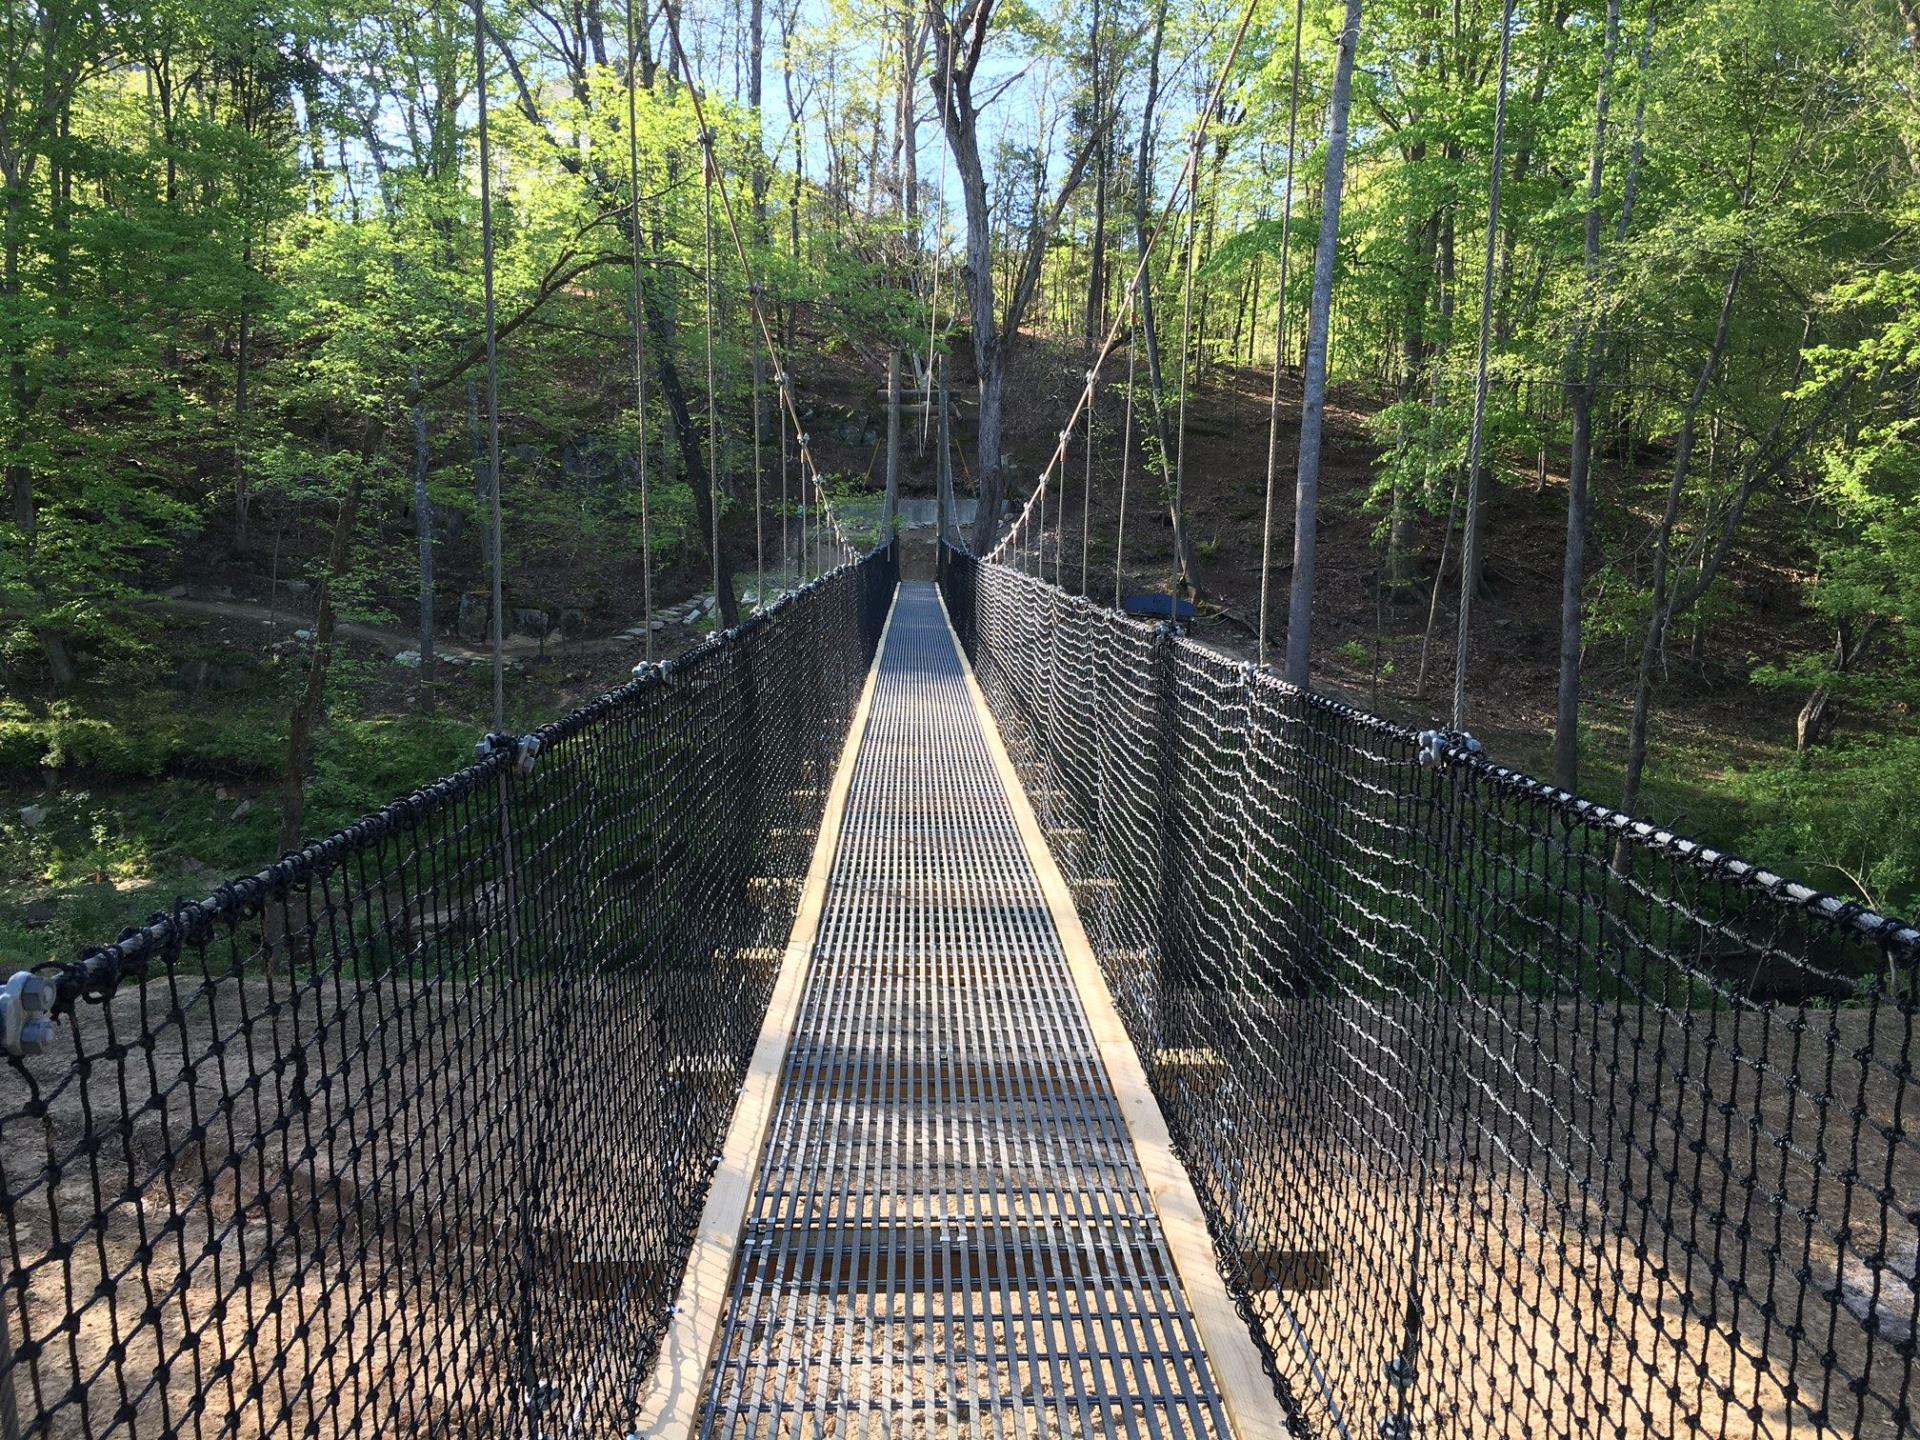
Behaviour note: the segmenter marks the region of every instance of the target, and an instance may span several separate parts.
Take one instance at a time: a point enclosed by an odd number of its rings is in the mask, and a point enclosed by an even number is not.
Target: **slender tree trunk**
[[[1082,341],[1090,353],[1097,348],[1105,333],[1107,160],[1110,142],[1102,138],[1095,157],[1092,233],[1090,237],[1088,280]],[[1100,65],[1101,19],[1101,0],[1092,0],[1089,41],[1091,106],[1096,127],[1102,124],[1102,77]]]
[[[282,779],[278,847],[281,854],[296,849],[300,843],[304,809],[304,791],[314,738],[323,707],[326,681],[332,657],[335,624],[334,587],[345,572],[362,497],[364,466],[355,467],[336,517],[327,564],[320,581],[313,646],[309,659],[305,684],[290,717],[285,765]]]
[[[659,337],[659,342],[648,347],[678,447],[683,471],[690,482],[698,530],[713,559],[717,581],[716,599],[725,628],[735,628],[740,622],[732,556],[716,525],[709,485],[703,482],[710,471],[685,391],[672,356],[673,327],[656,294],[644,285],[642,290],[649,334]]]
[[[1554,782],[1569,793],[1578,789],[1580,675],[1586,535],[1589,525],[1589,475],[1592,447],[1592,410],[1600,373],[1600,347],[1589,338],[1599,297],[1601,208],[1613,68],[1619,44],[1621,0],[1608,0],[1604,44],[1596,90],[1593,137],[1589,160],[1584,234],[1585,310],[1571,349],[1584,370],[1569,388],[1571,427],[1554,752]]]
[[[1310,681],[1311,631],[1319,476],[1327,380],[1328,338],[1342,194],[1344,185],[1353,74],[1363,7],[1362,0],[1347,0],[1329,109],[1329,134],[1321,217],[1310,306],[1296,485],[1293,568],[1287,638],[1287,679],[1299,688],[1306,689]]]
[[[423,706],[430,704],[434,662],[434,599],[432,509],[428,490],[429,450],[424,401],[419,391],[419,374],[416,366],[413,376],[412,416],[414,435],[414,474],[413,497],[419,564],[419,652],[418,691]]]
[[[889,349],[887,376],[886,472],[880,539],[884,541],[892,535],[899,497],[900,461],[900,377],[899,370],[900,352],[897,347]]]
[[[1680,433],[1676,443],[1665,507],[1656,536],[1652,582],[1652,605],[1637,670],[1620,809],[1630,815],[1637,804],[1646,761],[1653,677],[1671,615],[1670,572],[1672,538],[1689,474],[1697,432],[1699,412],[1726,348],[1734,302],[1748,266],[1748,257],[1743,253],[1733,266],[1727,280],[1713,338],[1684,411]]]
[[[1142,108],[1140,140],[1136,155],[1134,210],[1136,242],[1142,252],[1149,244],[1148,211],[1152,187],[1153,128],[1160,92],[1160,67],[1167,10],[1166,0],[1156,4],[1153,36],[1150,48],[1147,88]],[[1153,281],[1150,268],[1140,285],[1138,299],[1141,332],[1145,342],[1152,417],[1159,458],[1159,468],[1163,481],[1171,478],[1168,470],[1175,452],[1175,442],[1167,420],[1168,408],[1155,310]],[[1191,555],[1183,552],[1184,531],[1175,524],[1176,563],[1182,575],[1191,579],[1194,568]]]

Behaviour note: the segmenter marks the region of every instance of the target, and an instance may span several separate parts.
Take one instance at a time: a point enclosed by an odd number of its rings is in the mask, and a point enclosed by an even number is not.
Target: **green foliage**
[[[1775,868],[1810,877],[1815,883],[1855,897],[1880,912],[1910,915],[1920,910],[1920,828],[1913,825],[1913,797],[1920,792],[1920,736],[1900,735],[1836,746],[1743,776],[1735,788],[1749,804],[1748,848]]]

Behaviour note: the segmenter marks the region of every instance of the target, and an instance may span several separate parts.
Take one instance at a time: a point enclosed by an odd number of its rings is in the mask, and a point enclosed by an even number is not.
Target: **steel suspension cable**
[[[712,203],[714,166],[711,145],[703,156],[705,327],[706,389],[710,540],[713,585],[717,617],[726,614],[721,595],[721,555],[719,467],[718,463],[719,435],[717,427],[715,344],[716,307],[715,302],[713,211]]]
[[[755,609],[763,609],[766,603],[763,477],[763,361],[756,355],[752,368],[753,446],[756,574]]]
[[[498,415],[498,372],[495,282],[495,259],[492,212],[484,0],[475,0],[475,56],[477,87],[477,118],[480,174],[486,382],[488,409],[488,462],[491,531],[490,535],[492,711],[494,733],[504,733],[504,655],[500,438]]]
[[[1463,730],[1466,725],[1468,644],[1472,601],[1479,560],[1480,467],[1487,397],[1490,336],[1500,215],[1501,189],[1514,0],[1504,0],[1490,172],[1489,201],[1476,358],[1476,379],[1467,462],[1467,495],[1463,537],[1455,674],[1451,721],[1453,730]]]
[[[1172,188],[1152,231],[1143,245],[1133,274],[1128,283],[1122,312],[1116,315],[1088,373],[1091,378],[1081,390],[1060,434],[1069,436],[1084,408],[1091,403],[1098,374],[1116,344],[1121,328],[1129,322],[1154,249],[1165,230],[1182,192],[1190,189],[1197,198],[1198,180],[1198,155],[1208,127],[1219,106],[1259,0],[1248,0],[1213,88],[1196,119],[1196,131],[1184,169]],[[1064,461],[1065,440],[1058,441],[1037,484],[1007,534],[1000,538],[985,559],[996,560],[1032,511],[1056,467]]]
[[[633,252],[632,293],[632,364],[634,388],[641,532],[644,645],[643,660],[653,660],[652,586],[649,489],[646,436],[645,323],[641,281],[641,218],[637,132],[637,38],[634,13],[636,0],[627,0],[625,11],[625,35],[627,51],[627,129],[630,191],[629,204],[630,241]]]
[[[1096,403],[1088,407],[1086,417],[1085,444],[1086,452],[1083,491],[1083,512],[1081,558],[1080,594],[1084,595],[1088,592],[1089,538],[1091,495],[1094,477],[1094,426],[1097,396]]]
[[[813,485],[820,510],[832,527],[844,559],[855,559],[860,551],[846,531],[832,505],[795,404],[789,373],[781,357],[754,273],[731,194],[716,154],[716,134],[707,121],[706,109],[689,56],[682,42],[676,7],[668,2],[664,7],[671,47],[684,81],[728,231],[741,270],[754,320],[767,354],[772,361],[783,404],[792,421],[806,481]]]
[[[1287,165],[1284,186],[1280,266],[1275,326],[1275,350],[1270,398],[1269,441],[1266,470],[1257,635],[1256,662],[1263,666],[1267,663],[1272,545],[1278,458],[1281,378],[1285,351],[1292,212],[1294,193],[1304,11],[1304,0],[1296,0],[1295,9],[1287,143]]]
[[[1199,201],[1200,173],[1196,164],[1187,218],[1182,296],[1182,314],[1172,511],[1176,543],[1175,565],[1181,580],[1186,580],[1186,556],[1187,538],[1183,505],[1185,449],[1190,368],[1193,364],[1191,345],[1192,308],[1197,252],[1196,242]],[[1196,160],[1199,147],[1196,135]]]
[[[1114,609],[1120,609],[1127,496],[1133,428],[1138,337],[1138,324],[1130,318],[1129,325],[1128,367],[1121,453],[1122,458],[1119,493],[1119,509],[1115,543],[1114,584]]]

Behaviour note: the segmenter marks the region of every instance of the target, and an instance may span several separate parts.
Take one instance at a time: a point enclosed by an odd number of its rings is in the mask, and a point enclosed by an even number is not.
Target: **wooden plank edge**
[[[775,1110],[781,1072],[799,1011],[821,920],[859,750],[868,725],[879,672],[899,595],[897,587],[829,789],[805,882],[776,981],[681,1280],[671,1321],[648,1380],[640,1414],[629,1440],[691,1440],[698,1429],[707,1373],[721,1336],[737,1252]]]
[[[1082,1001],[1101,1062],[1118,1099],[1123,1120],[1137,1152],[1181,1284],[1235,1436],[1250,1440],[1290,1433],[1288,1420],[1247,1326],[1222,1281],[1204,1213],[1185,1168],[1174,1151],[1166,1123],[1071,898],[1071,891],[1044,840],[1044,834],[940,596],[941,607],[990,755],[1008,798]]]

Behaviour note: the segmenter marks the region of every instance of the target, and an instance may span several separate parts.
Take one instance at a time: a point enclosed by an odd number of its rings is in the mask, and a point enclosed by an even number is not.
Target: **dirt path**
[[[208,600],[165,596],[152,598],[152,604],[185,614],[234,621],[284,624],[290,630],[311,627],[312,619],[287,607],[274,608],[254,602],[237,600]],[[419,650],[416,631],[340,620],[335,626],[336,637],[373,646],[390,658],[403,652]],[[509,638],[503,646],[505,655],[514,658],[544,656],[604,643],[619,636],[570,637],[543,643],[523,635]],[[436,658],[482,664],[490,659],[490,650],[435,636]]]

